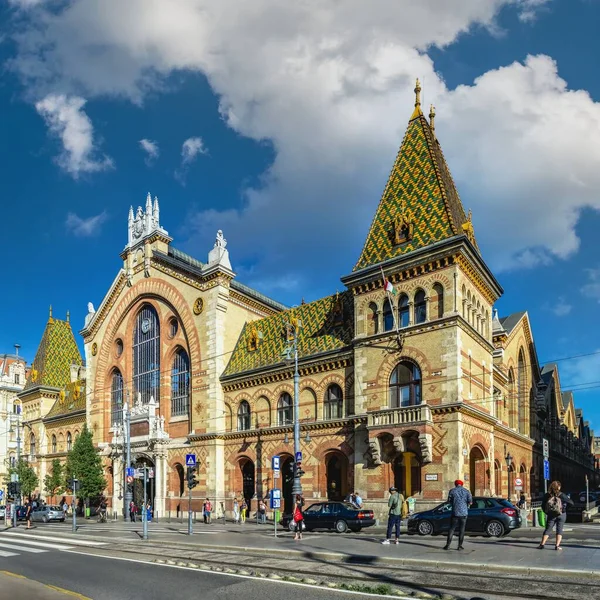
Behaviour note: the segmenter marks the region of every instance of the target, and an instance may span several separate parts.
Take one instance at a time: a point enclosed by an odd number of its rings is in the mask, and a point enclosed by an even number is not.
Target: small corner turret
[[[135,214],[132,206],[130,207],[128,217],[128,241],[127,248],[132,249],[141,242],[152,236],[158,236],[168,243],[172,240],[168,236],[168,232],[160,226],[160,212],[158,199],[155,195],[154,202],[148,192],[145,205],[145,210],[139,205]]]

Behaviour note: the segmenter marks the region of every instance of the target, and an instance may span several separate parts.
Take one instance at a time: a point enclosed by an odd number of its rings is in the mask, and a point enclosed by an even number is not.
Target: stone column
[[[117,455],[112,457],[113,484],[112,507],[113,512],[116,512],[118,516],[123,516],[124,479],[123,464],[123,459],[122,455]],[[118,499],[120,495],[122,499]]]
[[[154,457],[155,469],[155,487],[154,510],[158,513],[158,517],[161,518],[165,516],[165,512],[168,478],[168,467],[166,454],[166,450],[162,447],[156,450]]]

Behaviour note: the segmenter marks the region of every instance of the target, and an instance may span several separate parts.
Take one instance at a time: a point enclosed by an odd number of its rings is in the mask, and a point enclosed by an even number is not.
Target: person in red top
[[[212,506],[210,501],[207,497],[205,503],[204,501],[203,509],[203,513],[204,523],[206,524],[210,524],[211,520]]]
[[[304,527],[304,523],[303,512],[304,501],[303,497],[299,494],[297,494],[296,497],[293,515],[293,519],[295,524],[295,536],[294,540],[302,540],[302,532]]]

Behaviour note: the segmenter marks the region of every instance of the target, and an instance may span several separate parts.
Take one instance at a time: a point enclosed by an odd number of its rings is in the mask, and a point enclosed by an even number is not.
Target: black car
[[[324,502],[312,504],[304,510],[304,518],[305,528],[308,532],[314,529],[335,529],[336,532],[343,533],[349,530],[357,532],[366,527],[373,526],[375,522],[374,514],[372,510],[358,509],[351,504],[342,502]],[[294,527],[293,518],[291,514],[287,514],[282,517],[281,522],[283,526],[293,531]]]
[[[468,513],[466,528],[467,533],[482,534],[492,537],[500,537],[521,526],[521,519],[519,511],[514,505],[507,500],[501,498],[475,497]],[[447,533],[451,523],[452,505],[446,502],[431,510],[413,514],[408,521],[408,532],[423,535],[435,535]]]

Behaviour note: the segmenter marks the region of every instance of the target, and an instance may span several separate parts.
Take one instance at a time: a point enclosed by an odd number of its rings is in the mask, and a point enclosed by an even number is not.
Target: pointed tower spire
[[[433,136],[435,139],[435,117],[436,113],[435,112],[435,108],[433,104],[431,104],[430,109],[429,117],[430,121],[430,129]]]
[[[156,195],[154,199],[153,210],[153,216],[156,226],[158,226],[159,222],[159,205],[158,198]]]
[[[150,192],[147,193],[146,206],[146,214],[150,215],[152,211],[152,201]]]
[[[50,305],[49,308],[49,319],[52,319],[53,317],[53,312],[52,305]]]
[[[128,217],[128,221],[131,222],[134,220],[134,214],[132,205],[131,204],[129,211]]]
[[[66,322],[69,323],[70,323],[70,312],[71,311],[67,310],[66,317]]]
[[[410,120],[412,120],[422,115],[421,104],[421,87],[419,79],[417,77],[416,81],[416,85],[414,90],[415,94],[415,107]]]

